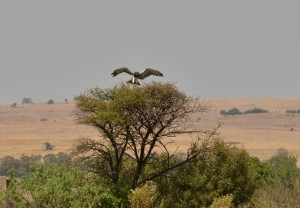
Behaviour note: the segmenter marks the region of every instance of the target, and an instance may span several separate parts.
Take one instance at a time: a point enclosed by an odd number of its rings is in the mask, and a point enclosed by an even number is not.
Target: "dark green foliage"
[[[267,166],[267,175],[256,191],[251,203],[251,207],[263,208],[264,207],[299,207],[300,203],[300,197],[299,199],[300,191],[300,170],[297,166],[297,157],[294,156],[288,153],[288,151],[284,149],[279,149],[277,154],[275,155],[267,161],[263,163],[266,168]]]
[[[260,108],[255,108],[248,110],[242,113],[245,115],[248,114],[265,113],[268,113],[268,111]]]
[[[255,108],[242,112],[238,109],[237,108],[233,108],[227,111],[225,110],[221,110],[220,113],[222,115],[244,115],[251,114],[264,113],[268,113],[268,111],[260,108]]]
[[[236,108],[232,108],[234,109],[230,109],[227,113],[229,115],[241,115],[242,113]]]
[[[221,110],[220,113],[222,115],[227,115],[229,113],[225,110]]]
[[[118,207],[120,203],[120,199],[114,197],[110,188],[97,181],[91,181],[85,173],[72,167],[59,165],[48,166],[43,164],[38,164],[31,166],[29,175],[25,175],[18,180],[13,180],[10,184],[8,191],[6,193],[6,199],[12,202],[17,207],[34,207],[32,208],[49,207],[61,208],[68,207],[105,207],[109,208]]]
[[[54,100],[53,99],[49,99],[47,102],[47,104],[54,104]]]
[[[300,174],[300,170],[297,166],[297,157],[289,154],[287,150],[285,149],[279,149],[276,155],[273,156],[268,162],[270,166],[273,176],[273,182],[276,183],[280,183],[287,187],[292,187],[295,185],[295,181],[299,178]]]
[[[8,172],[13,169],[14,170],[16,175],[20,175],[20,172],[22,172],[21,168],[22,168],[21,162],[19,159],[15,159],[15,158],[10,156],[6,156],[2,158],[1,157],[0,168],[0,175],[2,176],[6,176],[10,173]]]
[[[42,159],[42,156],[40,155],[33,155],[29,156],[23,155],[20,157],[21,165],[19,168],[22,170],[20,172],[19,170],[19,175],[24,173],[28,173],[30,168],[30,165],[40,163]]]
[[[29,169],[30,165],[40,163],[44,163],[48,165],[59,164],[65,164],[68,158],[68,155],[64,153],[61,152],[57,154],[56,155],[52,154],[45,155],[44,157],[40,155],[22,156],[18,159],[10,156],[6,156],[0,159],[0,175],[2,176],[6,176],[10,175],[11,170],[14,174],[14,176],[19,177],[24,174],[29,172]]]
[[[67,162],[68,162],[69,158],[68,154],[61,152],[60,152],[56,154],[56,160],[58,164],[63,164]]]
[[[255,173],[255,176],[257,183],[262,184],[263,184],[267,181],[268,181],[272,178],[272,174],[270,164],[267,162],[263,162],[259,160],[260,159],[256,157],[252,157],[251,164],[251,169],[253,169]]]
[[[69,157],[68,155],[62,152],[59,152],[59,153],[55,155],[56,154],[48,154],[43,157],[43,163],[47,165],[50,165],[63,164],[67,163],[69,159],[68,157]]]
[[[32,104],[33,102],[34,101],[30,98],[23,98],[22,103],[23,104]]]
[[[289,114],[300,114],[300,109],[296,110],[287,110],[286,113]]]
[[[29,171],[29,167],[31,164],[40,162],[42,158],[43,157],[39,155],[37,156],[31,155],[33,156],[24,156],[24,155],[19,158],[21,159],[15,159],[14,157],[8,156],[1,158],[0,163],[0,175],[3,176],[8,176],[12,170],[13,174],[18,177],[25,173]]]
[[[250,200],[255,188],[255,174],[251,168],[251,158],[246,151],[233,147],[219,140],[212,142],[209,150],[204,149],[202,150],[205,155],[205,159],[198,160],[198,161],[179,168],[168,177],[162,180],[160,188],[161,195],[166,195],[164,200],[167,207],[206,207],[212,204],[213,200],[222,196],[229,195],[233,195],[233,202],[235,205],[242,204]]]
[[[221,116],[222,115],[240,115],[243,113],[238,110],[240,109],[234,108],[231,109],[227,111],[223,110],[220,111]]]
[[[44,143],[45,149],[46,150],[53,150],[55,146],[54,145],[49,143],[50,142],[46,142]]]
[[[48,165],[53,165],[57,163],[57,159],[56,155],[52,154],[48,154],[43,157],[43,162]]]

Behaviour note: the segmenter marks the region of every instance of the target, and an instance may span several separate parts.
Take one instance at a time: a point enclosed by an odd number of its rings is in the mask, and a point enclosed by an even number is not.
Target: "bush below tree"
[[[151,207],[217,207],[223,204],[233,204],[233,206],[261,208],[266,207],[297,207],[300,203],[299,197],[300,191],[300,172],[297,166],[297,157],[289,154],[287,150],[282,149],[275,155],[267,161],[261,161],[257,158],[250,157],[246,151],[228,144],[221,140],[215,139],[209,142],[209,146],[205,145],[198,149],[202,156],[196,161],[177,168],[157,178],[152,182],[148,182],[139,186],[134,191],[122,189],[94,173],[83,171],[69,163],[65,163],[67,155],[63,153],[40,156],[22,156],[19,160],[8,156],[1,159],[1,170],[15,168],[11,173],[17,175],[17,180],[12,179],[9,188],[6,192],[0,190],[0,206],[3,201],[13,202],[18,207],[38,207],[44,207],[46,203],[51,207],[137,207],[145,202]],[[145,171],[161,168],[152,162]],[[173,158],[169,163],[176,163],[183,158],[178,156]],[[124,163],[124,168],[129,168],[133,163],[128,160]],[[165,154],[161,154],[156,156],[156,160],[164,160]]]

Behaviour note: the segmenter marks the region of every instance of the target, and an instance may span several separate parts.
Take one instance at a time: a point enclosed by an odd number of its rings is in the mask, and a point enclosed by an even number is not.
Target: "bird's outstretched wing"
[[[133,74],[127,67],[124,67],[114,70],[112,74],[110,74],[114,76],[112,77],[114,77],[121,73],[125,72],[131,75],[133,75]]]
[[[139,77],[141,79],[143,79],[151,75],[160,76],[160,77],[164,75],[160,72],[160,71],[149,68],[144,69],[140,74]]]

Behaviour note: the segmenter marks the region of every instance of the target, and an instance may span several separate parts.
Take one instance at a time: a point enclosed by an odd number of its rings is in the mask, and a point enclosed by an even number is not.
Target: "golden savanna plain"
[[[298,99],[210,99],[201,101],[210,107],[205,113],[197,114],[192,115],[192,126],[199,127],[204,130],[208,130],[222,124],[218,130],[220,137],[229,142],[246,149],[252,156],[256,156],[263,160],[269,158],[276,153],[278,149],[282,148],[286,149],[294,155],[300,155],[300,114],[287,114],[285,110],[296,110],[300,109],[300,98]],[[68,152],[71,148],[76,139],[83,137],[99,138],[98,131],[91,127],[77,124],[75,114],[75,103],[58,102],[54,104],[37,104],[17,105],[17,107],[11,107],[8,105],[0,105],[0,158],[8,155],[16,157],[23,155],[34,155],[39,154],[43,155],[51,153]],[[191,137],[191,135],[180,135],[177,137],[170,137],[166,139],[174,141],[169,147],[173,150],[177,149],[184,151],[195,137]],[[220,110],[228,110],[232,108],[238,108],[241,112],[255,108],[267,109],[268,113],[240,115],[234,116],[223,116],[219,114]],[[45,141],[56,146],[53,150],[45,150]]]

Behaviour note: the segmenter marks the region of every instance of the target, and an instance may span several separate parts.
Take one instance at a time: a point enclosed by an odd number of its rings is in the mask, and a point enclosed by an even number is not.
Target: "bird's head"
[[[139,72],[134,72],[134,77],[138,78],[140,74]]]

